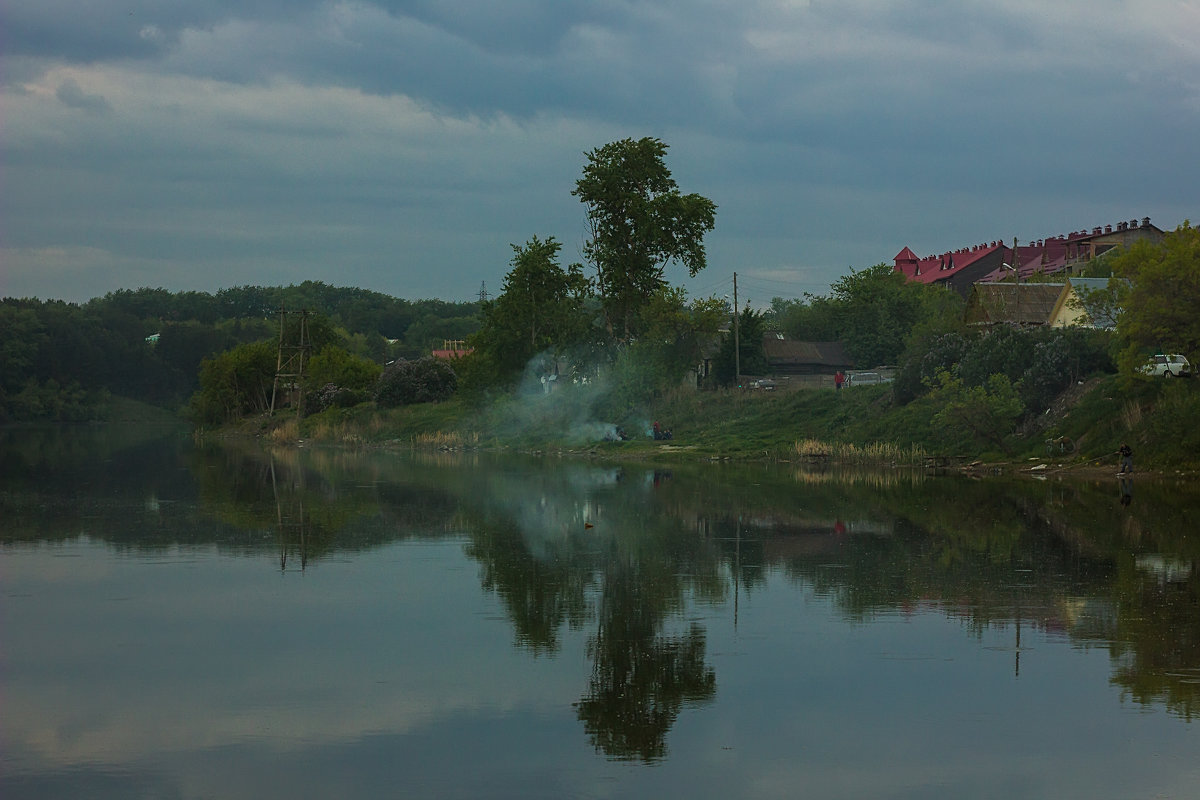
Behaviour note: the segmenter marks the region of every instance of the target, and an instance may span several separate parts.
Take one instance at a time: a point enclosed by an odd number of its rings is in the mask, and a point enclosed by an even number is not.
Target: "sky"
[[[842,274],[891,260],[906,245],[922,256],[998,240],[1021,242],[1146,217],[1166,231],[1200,216],[1200,0],[458,0],[5,0],[0,7],[0,296],[84,301],[121,288],[160,287],[175,291],[320,281],[414,299],[470,300],[500,291],[516,246],[535,236],[560,240],[563,264],[584,260],[585,209],[571,193],[591,150],[622,138],[658,137],[669,145],[666,162],[683,193],[700,193],[717,203],[716,229],[707,236],[708,268],[693,279],[674,266],[666,276],[695,297],[730,294],[737,273],[739,297],[756,305],[826,291]]]

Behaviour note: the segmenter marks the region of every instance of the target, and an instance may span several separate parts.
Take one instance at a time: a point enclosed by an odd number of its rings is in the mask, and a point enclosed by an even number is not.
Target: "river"
[[[111,428],[0,431],[0,703],[0,797],[15,798],[650,798],[1200,798],[1200,538],[1200,492],[1183,483],[968,478],[912,472],[821,469],[798,464],[687,463],[670,467],[476,453],[409,453],[195,444],[184,432]]]

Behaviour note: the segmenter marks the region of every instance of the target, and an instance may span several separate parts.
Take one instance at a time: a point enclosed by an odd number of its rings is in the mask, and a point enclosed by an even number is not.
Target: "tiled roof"
[[[1048,239],[1030,246],[1017,246],[1017,263],[1020,279],[1025,280],[1037,273],[1050,275],[1060,272],[1068,267],[1068,240],[1064,238]],[[1001,267],[981,278],[979,282],[986,283],[999,281],[1012,276],[1011,270]],[[1006,247],[1006,263],[1013,263],[1007,259],[1013,249]]]
[[[907,246],[896,259],[896,269],[911,280],[923,283],[931,283],[949,278],[966,267],[998,249],[1004,249],[1003,245],[994,241],[989,245],[982,245],[918,259]],[[900,256],[906,252],[913,257],[910,261],[902,261]]]
[[[1038,240],[1017,248],[1014,256],[1013,248],[998,240],[922,258],[917,256],[907,246],[895,257],[895,269],[913,281],[928,283],[946,280],[990,253],[1001,251],[1003,263],[1017,266],[1020,279],[1025,280],[1038,273],[1049,275],[1057,274],[1077,262],[1137,235],[1162,235],[1162,230],[1151,224],[1148,218],[1087,229]],[[977,283],[990,283],[1012,278],[1012,270],[997,266],[992,272],[975,279]]]
[[[846,366],[853,363],[841,342],[805,342],[779,338],[775,333],[764,334],[763,343],[764,355],[771,364],[783,363],[818,366]]]
[[[1067,285],[1063,283],[995,283],[987,284],[977,283],[973,288],[965,315],[966,323],[984,325],[1007,322],[1013,322],[1023,325],[1042,325],[1047,324],[1060,296]]]

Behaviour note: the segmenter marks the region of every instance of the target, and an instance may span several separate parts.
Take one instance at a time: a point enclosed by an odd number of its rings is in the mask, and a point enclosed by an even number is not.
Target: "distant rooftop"
[[[1135,219],[1030,241],[1027,245],[1008,246],[1000,239],[962,247],[936,255],[919,257],[906,245],[896,256],[894,269],[902,273],[910,280],[923,283],[950,283],[952,278],[960,275],[970,283],[990,283],[1012,278],[1015,272],[1019,279],[1025,280],[1036,274],[1051,275],[1068,271],[1118,246],[1125,246],[1141,238],[1161,239],[1165,232],[1151,224],[1149,216],[1139,220]]]

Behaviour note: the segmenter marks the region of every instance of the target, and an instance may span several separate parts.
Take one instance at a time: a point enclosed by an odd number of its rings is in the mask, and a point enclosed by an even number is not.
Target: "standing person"
[[[1132,473],[1132,450],[1127,443],[1123,443],[1118,452],[1121,457],[1121,469],[1119,474],[1127,474]]]
[[[844,374],[840,369],[835,374],[834,378],[835,388],[837,390],[841,390],[845,381],[846,376]]]

